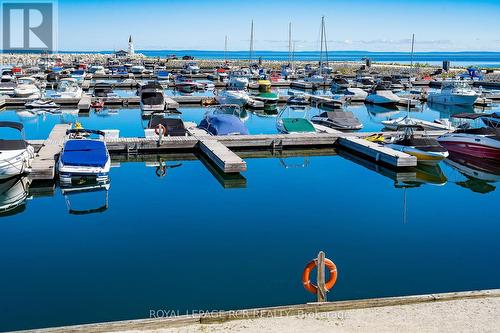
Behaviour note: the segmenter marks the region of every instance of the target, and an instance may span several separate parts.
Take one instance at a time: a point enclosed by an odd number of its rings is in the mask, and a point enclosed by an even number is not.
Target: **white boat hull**
[[[478,95],[459,95],[437,94],[429,94],[427,100],[429,103],[433,103],[447,105],[473,106],[478,99]]]
[[[34,151],[33,147],[29,146],[26,149],[6,151],[2,151],[0,163],[0,179],[5,179],[27,173],[31,173],[31,163],[34,156]]]

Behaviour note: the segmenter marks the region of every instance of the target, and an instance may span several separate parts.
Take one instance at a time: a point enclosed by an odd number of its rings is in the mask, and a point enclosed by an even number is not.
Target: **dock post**
[[[318,253],[317,262],[317,302],[326,302],[326,297],[327,291],[325,285],[325,254],[322,250]]]

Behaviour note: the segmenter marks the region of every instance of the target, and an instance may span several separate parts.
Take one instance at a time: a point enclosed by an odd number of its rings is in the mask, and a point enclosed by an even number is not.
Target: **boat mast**
[[[293,42],[292,57],[292,64],[291,66],[293,72],[295,68],[295,53],[296,45],[296,41]]]
[[[414,42],[415,34],[412,34],[412,38],[411,51],[411,69],[413,69],[413,62],[414,46]]]
[[[253,48],[254,30],[254,24],[252,19],[251,24],[251,31],[250,42],[249,59],[249,65],[250,65],[252,60],[253,54]]]
[[[225,61],[227,64],[227,46],[228,38],[226,34],[225,36],[225,41],[224,56]]]
[[[322,64],[323,46],[323,41],[324,35],[323,37],[324,28],[323,30],[324,22],[324,16],[322,16],[320,32],[320,51],[319,70],[319,74],[321,77],[322,71]]]
[[[328,51],[327,39],[326,32],[326,26],[324,22],[324,15],[323,17],[323,32],[325,48],[326,65],[327,67],[329,66]]]
[[[292,25],[290,21],[289,25],[288,40],[288,53],[289,51],[288,59],[288,63],[291,64],[292,58],[292,48],[291,33]]]

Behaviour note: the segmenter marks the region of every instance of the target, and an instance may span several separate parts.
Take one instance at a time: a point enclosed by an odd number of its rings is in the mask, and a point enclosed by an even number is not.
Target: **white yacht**
[[[450,105],[472,106],[476,101],[479,98],[480,94],[471,87],[467,82],[461,81],[443,81],[442,84],[441,91],[436,93],[429,93],[427,99],[428,102],[432,103]]]
[[[81,98],[83,93],[82,88],[78,85],[78,81],[76,79],[72,78],[64,78],[59,81],[59,82],[56,93],[52,94],[52,97],[57,98],[66,98],[70,99],[75,98]]]
[[[182,72],[185,74],[198,74],[200,71],[200,69],[196,62],[187,62],[183,67]]]
[[[249,83],[249,79],[253,76],[247,70],[241,69],[242,70],[232,71],[230,74],[228,84],[228,89],[233,90],[243,90],[247,89]]]
[[[395,105],[400,102],[400,97],[394,94],[393,92],[383,85],[379,84],[370,92],[366,98],[366,102],[371,104],[380,105]]]
[[[24,137],[23,125],[21,123],[6,121],[0,122],[0,127],[13,129],[19,132],[21,137],[20,139],[0,139],[0,179],[4,179],[30,172],[31,170],[31,163],[34,157],[34,149],[26,141]]]
[[[16,97],[27,98],[32,98],[36,99],[41,98],[41,92],[39,88],[37,87],[36,83],[36,79],[35,79],[31,77],[24,77],[18,79],[17,86],[14,90],[14,96]]]
[[[145,67],[141,65],[135,65],[130,68],[130,72],[134,74],[143,74],[144,70],[145,72]]]
[[[218,103],[221,104],[235,104],[239,106],[243,106],[247,103],[250,98],[248,94],[244,91],[238,90],[225,90],[227,91],[223,91],[215,97]]]

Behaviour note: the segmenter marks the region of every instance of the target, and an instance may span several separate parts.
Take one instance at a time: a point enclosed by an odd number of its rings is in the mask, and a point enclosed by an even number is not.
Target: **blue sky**
[[[191,0],[135,1],[95,0],[79,1],[59,0],[58,49],[63,50],[108,50],[125,48],[129,33],[133,36],[136,49],[181,49],[222,50],[224,46],[224,36],[228,34],[229,50],[247,50],[249,45],[250,23],[254,19],[255,29],[255,50],[287,50],[288,23],[293,22],[293,38],[296,42],[297,50],[317,50],[319,46],[319,29],[321,16],[326,15],[327,35],[330,50],[408,51],[412,32],[416,35],[416,51],[500,51],[500,0],[410,1],[383,1],[367,0],[355,1],[315,0],[309,1],[287,0],[266,0],[236,1],[222,0],[200,1]]]

